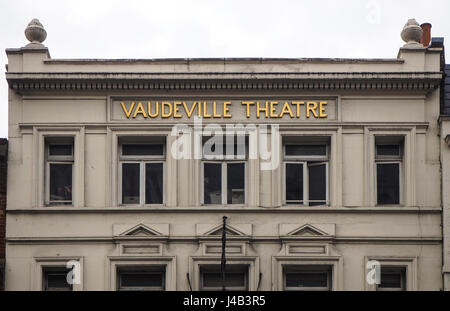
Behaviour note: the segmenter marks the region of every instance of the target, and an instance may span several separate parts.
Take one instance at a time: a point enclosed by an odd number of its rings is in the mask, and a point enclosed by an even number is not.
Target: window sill
[[[369,214],[374,213],[407,213],[418,214],[422,213],[431,214],[442,213],[442,207],[402,207],[398,206],[368,207],[330,207],[332,206],[312,207],[299,206],[265,207],[233,206],[209,205],[206,206],[198,206],[190,207],[182,206],[178,207],[156,206],[147,207],[139,206],[96,207],[86,207],[60,206],[28,208],[7,208],[6,212],[10,214],[59,213],[152,213],[204,213],[205,211],[213,213],[233,212],[240,213],[293,213],[365,213]]]

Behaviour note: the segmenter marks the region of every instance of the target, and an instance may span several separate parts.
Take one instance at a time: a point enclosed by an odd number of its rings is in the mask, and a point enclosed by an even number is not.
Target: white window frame
[[[165,205],[166,199],[166,143],[162,141],[160,143],[152,142],[140,142],[126,141],[125,137],[123,142],[119,143],[118,150],[118,159],[119,163],[118,168],[118,198],[119,206],[158,206]],[[134,163],[140,165],[139,195],[140,194],[139,204],[126,204],[122,202],[122,164],[132,164]],[[163,168],[163,178],[162,182],[163,186],[162,193],[162,204],[145,204],[146,199],[145,194],[146,178],[145,169],[147,163],[156,164],[162,164]],[[123,148],[123,145],[163,145],[163,155],[122,155]]]
[[[315,205],[312,207],[326,206],[330,206],[330,171],[329,167],[330,163],[330,144],[327,142],[294,142],[292,143],[288,142],[283,144],[283,161],[282,184],[283,206],[293,206],[297,205],[304,206],[310,206],[309,204],[315,200],[309,200],[309,167],[311,166],[326,165],[326,204],[320,205]],[[286,178],[287,164],[303,164],[303,203],[288,202],[286,198]],[[286,155],[286,145],[296,145],[300,146],[305,145],[326,145],[326,156],[296,156]]]
[[[62,205],[69,206],[73,206],[74,196],[74,188],[75,178],[74,174],[75,174],[74,168],[75,164],[75,144],[74,137],[69,136],[67,137],[58,137],[58,139],[61,139],[61,142],[51,142],[53,137],[47,137],[45,143],[45,205],[48,206]],[[72,200],[50,201],[50,164],[71,164],[72,170]],[[50,156],[50,145],[72,145],[72,156]],[[67,138],[68,142],[62,142]]]
[[[403,176],[404,176],[403,172],[404,170],[403,166],[404,160],[404,140],[402,144],[398,143],[376,143],[376,135],[375,138],[375,155],[374,157],[375,161],[374,165],[375,187],[374,191],[375,195],[375,201],[377,206],[387,206],[391,205],[395,206],[399,206],[403,205],[404,199],[403,190],[404,180]],[[391,203],[387,204],[382,204],[378,203],[378,164],[399,164],[399,204],[394,204]],[[399,147],[400,155],[396,156],[382,156],[384,155],[379,156],[377,155],[378,147],[381,145],[398,145]],[[398,136],[392,136],[396,138]]]
[[[333,265],[317,265],[313,266],[309,265],[298,265],[293,264],[293,265],[282,265],[283,283],[283,290],[286,291],[332,291],[333,281],[332,283],[333,269]],[[320,272],[327,273],[327,281],[328,287],[287,287],[286,280],[287,282],[286,275],[287,273],[286,268],[290,268],[290,269],[294,270],[298,269],[298,272],[305,273],[311,273]],[[318,271],[319,266],[323,266],[323,270]],[[306,270],[309,268],[314,268],[313,270],[309,271]],[[294,273],[297,271],[288,271]]]
[[[201,177],[200,196],[201,196],[200,201],[201,205],[210,206],[217,204],[205,204],[204,195],[204,169],[205,163],[212,164],[221,164],[221,190],[222,196],[220,205],[225,206],[243,206],[247,205],[248,199],[248,153],[249,145],[246,135],[244,139],[245,145],[245,159],[238,155],[233,158],[225,154],[222,159],[205,159],[204,154],[201,163],[201,168],[200,179]],[[244,203],[234,204],[228,203],[227,196],[227,186],[228,188],[227,180],[228,182],[227,170],[228,164],[244,164]],[[223,141],[226,142],[226,135],[223,136]],[[234,135],[235,139],[238,135]],[[203,142],[202,147],[203,149]]]

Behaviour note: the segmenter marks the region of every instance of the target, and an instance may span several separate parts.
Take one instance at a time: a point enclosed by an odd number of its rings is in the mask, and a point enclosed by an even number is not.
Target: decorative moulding
[[[169,228],[169,224],[146,224],[143,223],[139,224],[113,224],[113,236],[116,237],[168,237],[170,233]]]

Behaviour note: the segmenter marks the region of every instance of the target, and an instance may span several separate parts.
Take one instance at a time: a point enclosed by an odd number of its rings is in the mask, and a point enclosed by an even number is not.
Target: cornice
[[[190,72],[126,73],[100,73],[74,72],[68,73],[60,72],[23,72],[17,73],[9,72],[5,74],[10,88],[18,92],[37,91],[123,91],[146,90],[193,90],[197,91],[210,90],[364,90],[409,91],[413,90],[428,91],[438,87],[442,78],[441,72],[324,72],[307,72],[301,73],[293,72]]]

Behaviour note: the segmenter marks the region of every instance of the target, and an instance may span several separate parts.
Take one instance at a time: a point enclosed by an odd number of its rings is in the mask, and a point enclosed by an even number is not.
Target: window
[[[67,276],[70,270],[63,267],[44,267],[43,270],[43,285],[42,287],[44,291],[73,291],[73,286],[67,282]]]
[[[117,290],[122,291],[161,291],[165,290],[165,266],[141,266],[133,267],[129,266],[127,267],[117,267]]]
[[[225,290],[236,291],[244,291],[248,290],[248,265],[238,265],[226,265],[225,276],[225,280],[223,280],[223,276],[220,265],[206,265],[200,266],[200,289],[205,291],[210,290],[215,291],[223,289],[223,285],[225,285]]]
[[[377,291],[406,291],[406,267],[395,267],[381,266],[381,283],[377,287]]]
[[[328,139],[321,141],[307,141],[300,143],[293,141],[285,140],[284,145],[284,198],[285,204],[299,204],[308,206],[327,205],[329,201],[328,186],[329,146]]]
[[[376,164],[376,180],[377,184],[376,189],[377,204],[380,205],[389,205],[387,204],[396,205],[401,203],[401,190],[403,151],[403,138],[393,137],[381,136],[376,138],[376,154],[375,158]]]
[[[119,140],[119,156],[120,164],[119,173],[121,177],[120,189],[120,203],[126,205],[139,205],[164,204],[164,176],[165,154],[165,145],[163,139],[139,139],[127,139]]]
[[[288,265],[283,267],[283,274],[284,290],[291,291],[331,291],[332,266],[294,266]]]
[[[46,138],[45,154],[46,162],[46,201],[48,205],[72,205],[72,200],[73,171],[74,163],[74,147],[73,138],[60,137],[60,138],[52,137],[54,138]]]
[[[210,137],[205,137],[203,147],[203,164],[202,168],[203,180],[203,193],[202,198],[203,204],[246,204],[246,180],[247,138],[243,136]]]

